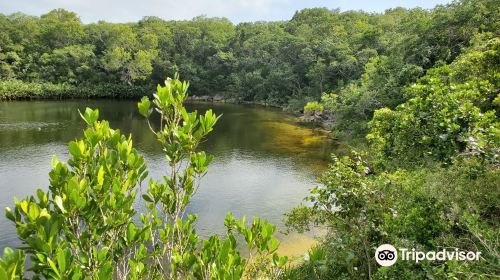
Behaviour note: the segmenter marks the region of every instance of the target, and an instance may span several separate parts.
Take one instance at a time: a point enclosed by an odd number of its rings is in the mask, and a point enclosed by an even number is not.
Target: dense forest
[[[129,98],[152,94],[156,85],[178,72],[189,84],[193,95],[216,95],[235,102],[246,101],[278,106],[290,111],[326,114],[333,120],[332,133],[351,140],[356,150],[341,156],[333,156],[332,163],[306,201],[285,216],[290,230],[304,231],[319,225],[329,230],[320,243],[309,251],[305,260],[295,265],[286,265],[287,259],[274,254],[277,247],[272,226],[257,219],[250,228],[228,216],[228,239],[203,242],[203,251],[196,252],[196,238],[187,257],[170,255],[172,278],[222,279],[258,276],[276,279],[494,279],[500,276],[500,2],[496,0],[460,0],[430,10],[395,8],[381,14],[316,8],[298,11],[290,21],[231,24],[227,19],[199,17],[189,21],[166,21],[152,16],[135,23],[120,24],[101,22],[84,25],[75,13],[59,9],[38,17],[17,14],[0,16],[0,99],[99,97]],[[30,227],[39,223],[40,209],[50,204],[55,214],[71,219],[66,207],[81,207],[69,194],[63,195],[73,176],[87,176],[93,184],[113,183],[103,179],[98,163],[86,157],[94,172],[84,175],[78,159],[92,146],[113,144],[119,155],[129,144],[124,136],[113,136],[106,122],[97,121],[98,112],[89,109],[83,116],[89,127],[81,144],[70,144],[72,173],[68,176],[65,164],[54,162],[53,194],[61,195],[49,199],[45,193],[37,193],[40,203],[33,198],[17,203],[10,215],[28,244],[39,272],[49,278],[57,271],[78,278],[84,275],[98,279],[101,272],[116,276],[119,270],[115,265],[119,261],[103,252],[103,263],[70,271],[66,262],[91,263],[87,257],[71,256],[67,248],[53,247],[49,253],[35,254],[46,249],[30,237],[50,238]],[[212,113],[198,117],[182,108],[187,85],[174,78],[158,89],[152,101],[144,97],[137,109],[148,118],[154,106],[165,118],[165,130],[156,134],[169,160],[178,165],[182,155],[192,163],[183,184],[192,184],[191,177],[205,172],[210,160],[205,154],[195,153],[196,143],[209,133],[216,120]],[[381,243],[424,251],[454,250],[481,251],[479,261],[399,261],[392,267],[378,267],[373,254]],[[154,278],[164,272],[155,247],[150,255],[138,250],[140,260],[124,253],[119,256],[130,262],[138,275]],[[262,266],[255,266],[248,271],[238,252],[233,231],[242,234],[246,242],[262,255]],[[152,207],[161,202],[170,215],[168,187],[176,180],[164,185],[153,183],[144,199]],[[25,253],[9,251],[0,262],[0,269],[19,275]],[[168,240],[168,231],[183,231],[189,240],[192,221],[179,219],[180,226],[172,225],[159,235]],[[122,252],[132,244],[149,244],[151,235],[112,245]],[[131,168],[142,175],[135,150],[129,150],[125,157],[133,157]],[[106,169],[107,175],[129,176],[119,167]],[[144,271],[144,264],[158,262],[153,274]],[[28,202],[37,204],[38,212],[33,214],[25,209]],[[157,227],[154,213],[144,226]],[[69,242],[78,243],[68,228]]]
[[[344,104],[358,103],[359,108],[345,108],[355,111],[360,117],[369,120],[374,109],[388,106],[392,108],[404,100],[401,89],[424,75],[427,70],[437,65],[450,63],[471,44],[471,40],[478,33],[498,32],[498,0],[468,0],[437,7],[431,10],[394,8],[382,14],[357,11],[342,12],[323,8],[305,9],[297,12],[290,21],[243,23],[235,25],[226,19],[198,17],[188,21],[168,21],[149,16],[136,23],[108,23],[103,21],[83,25],[77,14],[59,8],[39,17],[20,14],[0,15],[0,75],[2,82],[2,98],[57,94],[91,95],[127,95],[127,86],[153,87],[178,71],[186,80],[191,81],[191,89],[194,95],[221,95],[239,100],[253,101],[282,106],[294,111],[300,110],[307,101],[319,100],[322,93],[336,93]],[[70,90],[74,87],[80,88],[80,92]]]

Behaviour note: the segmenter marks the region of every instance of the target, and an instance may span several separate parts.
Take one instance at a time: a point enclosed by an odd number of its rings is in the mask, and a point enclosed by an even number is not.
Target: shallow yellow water
[[[278,251],[279,254],[288,256],[293,259],[302,258],[307,251],[314,246],[318,244],[319,241],[315,238],[307,235],[295,233],[291,233],[286,237],[282,239]]]

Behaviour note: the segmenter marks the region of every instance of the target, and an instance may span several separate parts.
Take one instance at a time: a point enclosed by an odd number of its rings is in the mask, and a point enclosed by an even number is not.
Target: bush
[[[318,102],[314,101],[315,102],[308,102],[304,107],[304,111],[305,113],[310,112],[323,112],[324,108],[324,106]]]
[[[148,86],[131,86],[119,84],[104,83],[100,84],[90,84],[84,83],[77,86],[66,84],[55,84],[43,82],[26,82],[18,80],[6,80],[4,81],[0,81],[0,100],[33,99],[54,99],[77,98],[139,98],[145,95],[151,96],[152,88]]]
[[[377,157],[387,165],[406,167],[419,166],[427,162],[438,161],[450,164],[451,159],[458,154],[479,155],[493,163],[498,163],[500,159],[500,124],[493,100],[498,94],[498,73],[488,69],[495,69],[496,65],[500,58],[500,40],[492,39],[476,50],[471,51],[461,56],[450,65],[440,67],[432,70],[416,84],[407,89],[407,95],[411,97],[408,101],[400,105],[394,110],[384,108],[376,111],[370,125],[370,132],[367,136]],[[469,65],[470,61],[474,61],[474,67]]]
[[[306,260],[299,266],[287,273],[298,279],[311,279],[312,275],[317,279],[359,279],[363,278],[384,279],[400,278],[405,279],[419,279],[423,277],[447,278],[449,277],[462,278],[467,275],[475,275],[479,279],[487,279],[500,274],[499,256],[498,229],[500,225],[500,172],[497,166],[489,164],[478,158],[456,158],[450,167],[440,167],[437,163],[433,169],[416,169],[411,171],[399,170],[391,173],[383,172],[376,175],[361,158],[355,154],[354,158],[334,158],[334,162],[322,178],[323,185],[313,189],[308,199],[313,207],[301,206],[288,213],[288,225],[300,231],[309,228],[311,224],[324,224],[330,229],[317,250],[323,251],[323,259]],[[386,242],[396,247],[413,248],[424,251],[437,251],[446,248],[458,248],[465,250],[482,252],[481,260],[472,262],[458,262],[454,261],[436,262],[424,261],[418,264],[407,262],[398,262],[389,269],[377,266],[373,257],[377,247]]]

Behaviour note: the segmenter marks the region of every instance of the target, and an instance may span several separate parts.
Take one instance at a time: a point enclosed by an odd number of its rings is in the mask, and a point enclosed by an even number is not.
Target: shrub
[[[385,108],[376,111],[370,125],[370,133],[367,137],[380,160],[385,161],[385,165],[408,167],[421,165],[427,162],[437,161],[448,163],[458,154],[466,154],[480,156],[494,163],[499,161],[500,131],[500,124],[493,101],[497,94],[498,82],[498,72],[489,69],[495,69],[497,62],[500,58],[500,40],[494,39],[488,42],[477,51],[472,51],[461,56],[450,65],[440,67],[432,70],[416,84],[407,88],[407,95],[411,98],[393,110]],[[470,66],[470,61],[474,62],[474,67]]]
[[[453,277],[457,279],[472,275],[479,279],[497,278],[500,268],[498,261],[500,255],[498,239],[500,187],[500,173],[498,167],[477,158],[456,158],[450,167],[440,167],[436,163],[433,169],[420,168],[411,171],[399,170],[390,173],[384,172],[377,174],[370,170],[367,163],[356,155],[352,158],[334,158],[334,162],[322,178],[323,185],[313,189],[308,199],[312,206],[301,206],[292,210],[288,215],[287,225],[300,231],[308,229],[312,223],[328,226],[328,232],[316,250],[325,252],[307,260],[286,274],[297,279],[352,279],[368,278],[379,279],[420,279],[424,277],[444,278]],[[373,258],[376,247],[387,242],[398,248],[413,248],[424,251],[438,251],[444,248],[458,248],[465,250],[482,252],[481,260],[472,262],[458,262],[454,261],[436,262],[424,261],[418,264],[407,262],[398,262],[388,269],[377,266]],[[319,261],[317,256],[324,256]]]
[[[152,89],[148,86],[131,86],[120,84],[105,83],[97,84],[92,84],[84,83],[77,86],[68,84],[55,84],[43,82],[26,82],[18,80],[6,80],[4,81],[0,81],[0,100],[33,99],[54,99],[77,98],[139,98],[145,95],[151,95]]]
[[[304,107],[304,112],[323,112],[324,108],[324,106],[318,102],[314,101],[315,102],[308,102]]]

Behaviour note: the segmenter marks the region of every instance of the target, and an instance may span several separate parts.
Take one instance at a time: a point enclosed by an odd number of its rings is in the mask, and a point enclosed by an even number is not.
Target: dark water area
[[[303,201],[310,188],[316,184],[316,179],[327,166],[330,156],[338,147],[336,143],[323,134],[296,124],[295,119],[279,110],[257,106],[207,103],[203,104],[189,104],[188,109],[202,113],[209,107],[222,116],[213,132],[200,148],[215,156],[207,174],[202,180],[199,188],[187,211],[198,215],[197,230],[201,236],[225,233],[223,222],[226,214],[230,210],[237,218],[245,215],[249,218],[258,216],[266,219],[283,229],[283,214]],[[67,142],[83,136],[84,123],[77,112],[87,107],[100,108],[100,119],[108,119],[112,128],[120,129],[122,133],[131,134],[136,148],[145,156],[150,175],[158,179],[166,170],[166,162],[160,148],[145,121],[138,113],[135,101],[97,100],[71,100],[67,101],[30,101],[0,102],[0,208],[13,207],[13,197],[21,198],[34,194],[37,188],[47,189],[51,158],[55,154],[60,161],[68,159]],[[21,245],[15,234],[15,226],[1,213],[0,218],[0,250],[7,246],[14,247]],[[284,243],[300,243],[301,237],[280,236]],[[142,209],[138,195],[138,212]],[[298,238],[295,242],[289,238]]]

